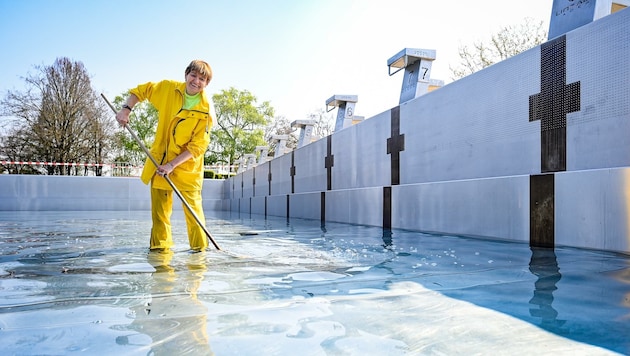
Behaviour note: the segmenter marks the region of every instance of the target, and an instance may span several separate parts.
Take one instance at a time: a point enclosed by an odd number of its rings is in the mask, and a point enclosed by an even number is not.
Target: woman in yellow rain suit
[[[124,126],[129,122],[129,115],[137,103],[146,100],[153,104],[160,114],[154,142],[149,151],[159,164],[158,168],[147,158],[141,177],[143,182],[151,185],[152,226],[150,244],[151,249],[170,249],[173,245],[170,220],[172,212],[173,190],[164,177],[167,174],[201,222],[205,221],[202,206],[201,192],[203,181],[204,154],[209,144],[209,130],[211,129],[214,112],[213,104],[204,91],[212,77],[211,67],[205,61],[193,60],[185,70],[185,82],[167,80],[142,84],[130,90],[130,94],[122,108],[116,115],[117,121]],[[188,210],[184,208],[190,247],[193,251],[202,251],[208,247],[208,238],[202,228]]]

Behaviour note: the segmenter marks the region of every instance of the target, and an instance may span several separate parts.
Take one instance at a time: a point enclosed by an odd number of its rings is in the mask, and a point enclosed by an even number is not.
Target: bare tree
[[[285,116],[277,116],[265,129],[265,141],[269,142],[270,150],[270,155],[274,154],[277,143],[273,139],[273,135],[288,135],[288,139],[286,142],[286,147],[291,150],[297,148],[299,132],[291,127],[291,123]],[[315,125],[313,129],[314,136],[318,138],[323,138],[333,133],[334,130],[335,118],[332,113],[328,113],[323,109],[319,109],[309,114],[307,119],[315,121]]]
[[[449,67],[454,80],[459,79],[478,71],[500,61],[511,57],[543,43],[547,38],[547,32],[543,27],[543,21],[536,23],[532,18],[525,18],[524,23],[514,26],[508,26],[503,28],[497,33],[493,35],[488,43],[482,42],[474,42],[471,49],[466,45],[459,47],[459,55],[461,60],[458,67]]]
[[[330,135],[334,132],[335,124],[336,117],[331,113],[326,112],[323,108],[317,111],[310,114],[309,117],[310,120],[314,120],[316,123],[314,129],[314,135],[319,138],[323,138]]]
[[[8,134],[0,139],[0,152],[2,152],[1,158],[10,162],[27,162],[29,161],[28,157],[32,157],[32,146],[28,139],[29,135],[23,129],[17,128],[12,128],[8,130]],[[46,171],[43,167],[34,166],[26,164],[14,163],[10,164],[5,164],[0,167],[1,172],[7,171],[10,174],[40,174]]]
[[[298,140],[297,136],[292,134],[293,130],[291,127],[291,122],[284,116],[278,116],[273,119],[270,124],[265,127],[264,139],[269,145],[269,155],[274,157],[278,142],[273,137],[277,135],[287,135],[288,139],[286,142],[286,148],[291,150],[297,148],[297,144]]]
[[[74,62],[67,58],[58,58],[53,65],[36,67],[38,73],[25,77],[26,92],[10,91],[0,103],[0,114],[18,119],[13,122],[15,140],[5,140],[2,149],[6,152],[16,148],[9,145],[22,143],[23,160],[68,163],[102,163],[108,155],[111,144],[110,137],[115,123],[107,114],[106,109],[91,86],[89,75],[81,62]],[[71,170],[65,165],[46,166],[48,174],[58,174],[62,175],[79,174],[79,169]],[[102,175],[102,166],[92,167],[96,175]]]

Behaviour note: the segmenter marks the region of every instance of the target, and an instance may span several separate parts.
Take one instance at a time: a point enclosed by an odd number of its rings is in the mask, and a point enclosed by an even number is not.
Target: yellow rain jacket
[[[149,82],[130,90],[140,101],[147,100],[160,112],[154,142],[150,149],[151,154],[159,164],[164,164],[170,161],[187,149],[193,157],[177,166],[169,176],[171,180],[178,190],[184,191],[201,190],[203,182],[203,173],[204,155],[209,144],[209,131],[212,126],[212,103],[206,96],[205,91],[201,91],[201,98],[198,104],[190,110],[182,109],[186,84],[182,82],[166,80],[155,83]],[[152,187],[158,189],[173,190],[167,181],[161,176],[155,174],[157,169],[151,160],[147,158],[140,179],[146,184],[152,181]]]

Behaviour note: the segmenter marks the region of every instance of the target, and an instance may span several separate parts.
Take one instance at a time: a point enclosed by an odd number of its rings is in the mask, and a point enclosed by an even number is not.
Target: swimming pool
[[[173,231],[176,244],[173,253],[148,253],[150,211],[36,212],[0,212],[0,344],[5,355],[55,355],[59,354],[142,355],[152,354],[281,355],[552,354],[630,354],[630,257],[614,253],[566,248],[532,249],[526,244],[376,228],[363,226],[277,218],[226,212],[207,212],[208,228],[225,252],[188,253],[183,213],[174,212]]]

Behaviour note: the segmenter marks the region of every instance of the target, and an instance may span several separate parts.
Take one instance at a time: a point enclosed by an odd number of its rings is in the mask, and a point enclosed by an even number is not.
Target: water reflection
[[[533,296],[530,300],[530,315],[541,319],[541,326],[551,330],[555,330],[561,327],[567,320],[557,320],[558,312],[552,306],[554,299],[553,293],[557,288],[556,284],[561,280],[562,276],[557,261],[555,252],[553,248],[547,248],[531,247],[532,254],[529,265],[529,269],[537,278]]]
[[[154,355],[172,355],[176,354],[207,355],[213,355],[209,342],[207,331],[207,308],[197,299],[197,292],[202,281],[206,269],[205,252],[185,255],[185,267],[179,272],[177,266],[172,263],[173,252],[149,252],[148,261],[156,270],[150,283],[149,290],[151,297],[148,303],[133,308],[132,313],[134,320],[131,325],[131,329],[150,337],[151,341],[146,347],[150,349],[149,354]],[[117,343],[132,345],[127,336],[117,338]]]
[[[630,265],[628,267],[629,261],[624,268],[622,268],[614,273],[613,274],[616,280],[617,280],[626,286],[630,286]],[[625,308],[630,309],[630,291],[626,291],[623,295],[621,303]],[[630,311],[621,317],[621,319],[626,321],[630,320]]]
[[[391,249],[393,244],[393,234],[391,229],[384,228],[382,236],[383,244],[382,246],[386,249]]]

